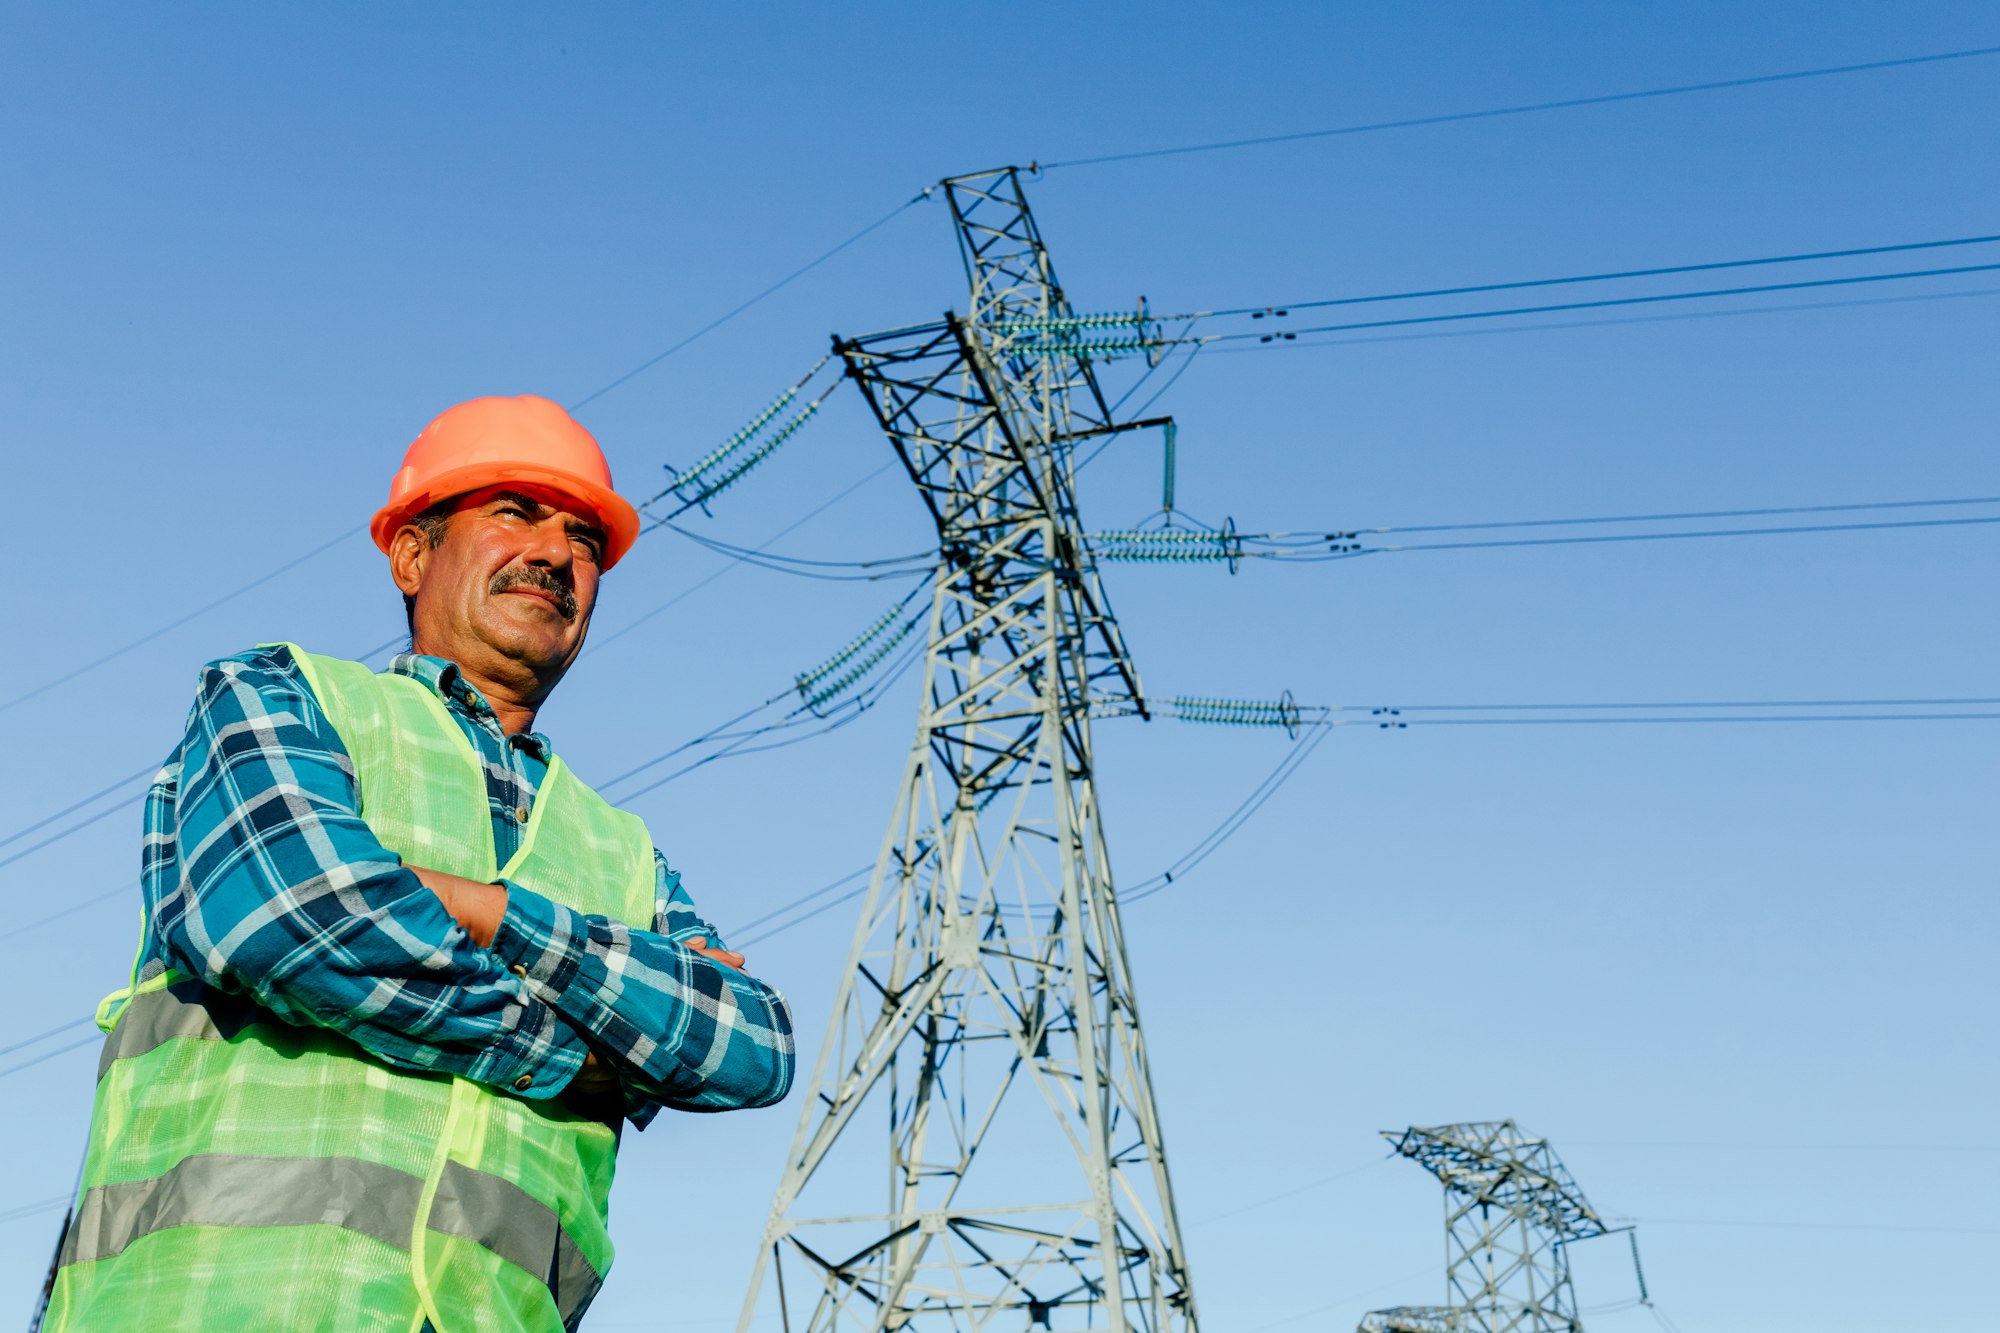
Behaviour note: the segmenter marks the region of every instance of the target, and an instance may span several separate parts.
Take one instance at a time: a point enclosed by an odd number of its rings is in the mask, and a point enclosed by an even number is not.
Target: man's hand
[[[569,1091],[593,1097],[615,1093],[619,1085],[619,1078],[615,1071],[593,1051],[568,1085]]]
[[[439,899],[446,910],[472,937],[475,943],[484,948],[490,947],[506,910],[507,892],[504,884],[486,883],[406,863],[406,868],[411,870]]]
[[[743,954],[714,947],[710,941],[705,938],[699,941],[688,941],[684,943],[685,947],[707,958],[739,971],[745,970],[746,960]]]

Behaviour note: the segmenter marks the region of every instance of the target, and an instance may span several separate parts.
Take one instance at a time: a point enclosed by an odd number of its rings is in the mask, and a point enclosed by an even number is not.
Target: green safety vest
[[[285,1024],[254,1003],[171,971],[108,998],[98,1021],[109,1033],[100,1063],[82,1190],[43,1327],[49,1330],[332,1330],[549,1331],[574,1327],[613,1261],[607,1208],[617,1132],[549,1100],[529,1100],[452,1076],[386,1066],[337,1032]],[[504,876],[571,908],[650,929],[654,911],[653,843],[639,818],[613,808],[553,758],[515,856],[497,867],[485,781],[476,753],[436,696],[419,681],[292,649],[356,766],[362,817],[382,843],[408,862],[486,882]]]

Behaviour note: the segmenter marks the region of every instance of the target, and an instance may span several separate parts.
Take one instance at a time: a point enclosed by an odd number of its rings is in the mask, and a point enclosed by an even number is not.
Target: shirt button
[[[515,1079],[512,1086],[517,1090],[527,1090],[532,1086],[533,1080],[531,1075],[524,1074]]]
[[[530,810],[525,806],[518,806],[512,812],[514,819],[519,823],[525,825],[528,821],[530,817]]]

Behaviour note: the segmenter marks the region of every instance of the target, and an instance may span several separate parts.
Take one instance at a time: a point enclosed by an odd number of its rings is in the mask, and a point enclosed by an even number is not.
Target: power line
[[[1328,726],[1357,725],[1393,729],[1420,726],[1573,726],[1596,725],[1780,724],[1922,721],[2000,720],[2000,712],[1908,713],[1868,714],[1784,714],[1684,715],[1653,717],[1609,717],[1434,718],[1389,722],[1329,722]]]
[[[1434,1266],[1427,1265],[1423,1268],[1405,1274],[1316,1307],[1255,1326],[1244,1333],[1262,1333],[1346,1306],[1370,1296],[1435,1272]]]
[[[872,581],[929,574],[928,567],[910,567],[913,561],[931,561],[934,557],[934,552],[920,552],[913,555],[864,561],[829,561],[765,555],[753,549],[738,547],[694,532],[670,521],[663,521],[662,525],[679,535],[711,551],[775,572],[824,581]],[[834,572],[838,570],[850,570],[859,572]]]
[[[1715,529],[1679,532],[1622,534],[1398,544],[1366,549],[1352,554],[1361,555],[1400,553],[1415,551],[1489,549],[1754,536],[1767,536],[1990,525],[2000,522],[2000,516],[1947,519],[1902,520],[1841,524],[1785,525],[1751,528]]]
[[[1704,262],[1573,275],[1303,301],[1281,302],[1201,312],[1200,318],[1272,313],[1282,316],[1290,310],[1333,307],[1525,289],[1764,266],[1995,243],[2000,241],[2000,234],[1840,249],[1792,253],[1764,257]]]
[[[1236,1217],[1242,1214],[1313,1191],[1372,1169],[1396,1158],[1391,1156],[1376,1158],[1325,1177],[1297,1186],[1282,1192],[1249,1202],[1222,1213],[1212,1214],[1195,1220],[1195,1225],[1206,1225]]]
[[[637,617],[591,646],[590,650],[599,651],[627,635],[637,628],[733,570],[742,563],[741,558],[731,557],[725,564]],[[807,523],[891,469],[896,463],[891,459],[773,534],[751,550],[759,552]]]
[[[0,839],[0,846],[8,845],[84,807],[130,783],[151,776],[159,771],[159,765],[150,765],[109,783],[99,790],[77,800],[70,805],[32,822]]]
[[[80,677],[278,577],[365,530],[366,524],[352,528],[221,596],[170,622],[131,640],[107,653],[0,704],[1,713]]]
[[[1585,1148],[1608,1149],[1709,1151],[1713,1150],[1768,1151],[1845,1152],[1983,1153],[2000,1152],[2000,1143],[1940,1145],[1936,1144],[1865,1143],[1745,1142],[1642,1142],[1584,1141],[1570,1145]]]
[[[1288,335],[1356,331],[1651,304],[1918,279],[2000,270],[2000,263],[1946,267],[1701,290],[1496,309],[1340,323],[1285,330]],[[1247,332],[1203,335],[1202,342],[1227,342],[1260,339],[1265,346],[1283,345],[1283,335]],[[1166,339],[1160,345],[1170,345],[1184,340]]]
[[[56,1057],[102,1041],[102,1035],[94,1033],[77,1041],[53,1049],[4,1069],[0,1069],[0,1078],[17,1073]]]
[[[0,943],[72,915],[89,907],[133,891],[137,886],[135,882],[126,882],[70,905],[50,914],[0,933]]]
[[[933,186],[927,188],[771,285],[657,354],[569,405],[566,410],[575,412],[667,359],[727,323],[869,235],[933,193]]]
[[[1129,906],[1163,891],[1219,849],[1291,778],[1331,732],[1331,727],[1320,726],[1314,729],[1306,739],[1294,745],[1273,769],[1223,820],[1188,851],[1162,871],[1132,887],[1120,895],[1122,902]]]
[[[733,553],[722,567],[647,612],[595,645],[601,648],[721,577],[762,548],[748,548],[747,553]],[[0,859],[1,869],[145,799],[144,792],[101,810],[24,849]],[[102,797],[125,783],[158,772],[158,764],[149,767],[109,785],[67,807],[26,826],[0,840],[0,847],[9,844]],[[893,464],[884,464],[771,536],[762,545],[768,546],[818,515],[886,471]],[[0,941],[68,915],[77,910],[124,891],[122,886],[0,935]],[[359,660],[369,659],[384,649],[402,643],[406,636],[400,635],[362,654]],[[709,738],[707,734],[668,753],[677,753]],[[760,707],[785,697],[782,693]],[[745,548],[728,548],[733,552],[745,552]],[[918,575],[927,571],[905,571]]]
[[[145,799],[146,792],[141,793],[108,806],[29,846],[0,859],[0,869],[27,857],[108,817],[140,803]]]
[[[855,244],[934,192],[930,187],[681,340],[568,406],[573,413],[695,342]],[[0,703],[1,713],[101,666],[274,579],[365,530],[368,525],[360,524],[175,620],[126,643],[108,653],[28,691]],[[364,656],[372,656],[399,641],[400,636],[377,647]]]
[[[816,889],[737,927],[736,933],[753,929],[789,911],[871,872],[873,868],[872,862],[860,866]]]
[[[1484,109],[1364,123],[1321,129],[1109,154],[1039,164],[1042,171],[1354,135],[1620,103],[1883,70],[1989,56],[2000,53],[2000,47],[1983,47],[1844,65],[1790,71]]]
[[[754,730],[724,749],[703,757],[661,778],[619,796],[620,802],[628,802],[658,789],[706,765],[726,758],[788,747],[850,725],[863,713],[923,655],[922,645],[913,645],[882,677],[861,693],[841,702],[838,713],[830,713],[826,724],[800,735],[763,745],[751,746],[749,742],[759,736],[808,724],[820,715],[797,710],[783,722]]]
[[[1914,508],[2000,504],[2000,495],[1882,502],[1859,502],[1720,510],[1710,510],[1462,523],[1411,525],[1349,529],[1349,534],[1429,533],[1619,523],[1658,522]],[[1284,537],[1292,534],[1275,533],[1268,536]]]
[[[0,1213],[0,1222],[6,1222],[20,1219],[70,1204],[73,1200],[71,1195],[67,1194],[8,1209]]]
[[[1660,1218],[1649,1217],[1621,1219],[1650,1226],[1677,1225],[1757,1229],[1810,1230],[1946,1234],[1991,1235],[2000,1234],[2000,1227],[1980,1227],[1767,1220]]]
[[[95,1021],[88,1016],[68,1021],[30,1037],[0,1048],[0,1056],[11,1054],[71,1029]]]
[[[1515,334],[1721,319],[1879,306],[1928,303],[2000,295],[2000,287],[1893,297],[1797,303],[1704,311],[1685,311],[1661,315],[1584,320],[1571,320],[1514,326],[1440,330],[1390,335],[1286,341],[1209,349],[1212,355],[1250,354],[1282,349],[1295,350],[1465,338],[1510,336]]]
[[[145,801],[148,792],[141,792],[94,813],[27,847],[0,859],[0,868],[13,864],[110,816]],[[63,816],[85,807],[120,787],[139,778],[159,773],[162,765],[154,764],[114,782],[52,814],[41,818],[0,839],[0,846],[4,846],[47,826]],[[406,636],[400,636],[361,655],[358,660],[365,660],[376,655],[383,648],[403,642]],[[68,914],[70,908],[19,929],[24,930]],[[0,935],[1,940],[19,931]]]
[[[1295,563],[1313,563],[1422,550],[1454,550],[1738,536],[1761,536],[1926,527],[1980,525],[2000,522],[2000,515],[1948,519],[1874,520],[1858,523],[1800,524],[1641,533],[1366,545],[1362,538],[1411,533],[1430,534],[1591,526],[1659,524],[1722,518],[1749,518],[2000,505],[2000,495],[1897,501],[1867,502],[1429,524],[1240,533],[1206,526],[1110,532],[1098,537],[1100,557],[1119,560],[1260,558]]]
[[[738,942],[743,948],[758,944],[859,896],[867,890],[868,885],[864,884],[857,888],[830,900],[809,912]],[[873,870],[873,865],[869,864],[835,882],[846,882],[859,874],[867,874]],[[797,902],[787,906],[798,906]]]
[[[1508,712],[1792,708],[1883,707],[1901,708],[2000,705],[2000,697],[1951,697],[1943,698],[1885,698],[1813,700],[1808,699],[1627,702],[1575,702],[1459,704],[1400,704],[1392,706],[1395,712]],[[1385,710],[1379,705],[1329,706],[1319,711],[1330,713],[1347,712],[1378,714]]]

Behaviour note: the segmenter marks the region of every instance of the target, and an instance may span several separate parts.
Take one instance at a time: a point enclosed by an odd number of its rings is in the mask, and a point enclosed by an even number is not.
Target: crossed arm
[[[490,948],[505,918],[509,890],[504,882],[488,883],[405,863],[480,948]],[[619,1073],[592,1051],[571,1081],[568,1091],[593,1104],[600,1104],[619,1089]],[[682,947],[733,970],[743,971],[747,964],[744,955],[718,947],[706,936],[682,941]]]
[[[178,759],[178,790],[149,806],[147,889],[153,958],[228,991],[249,995],[285,1022],[340,1030],[383,1061],[400,1067],[456,1074],[531,1098],[561,1097],[573,1089],[615,1092],[626,1115],[641,1126],[663,1108],[718,1110],[771,1104],[784,1096],[794,1071],[790,1018],[783,996],[743,972],[661,861],[653,931],[569,910],[519,885],[448,884],[442,896],[380,844],[361,817],[351,761],[288,654],[282,648],[257,650],[207,666]]]

